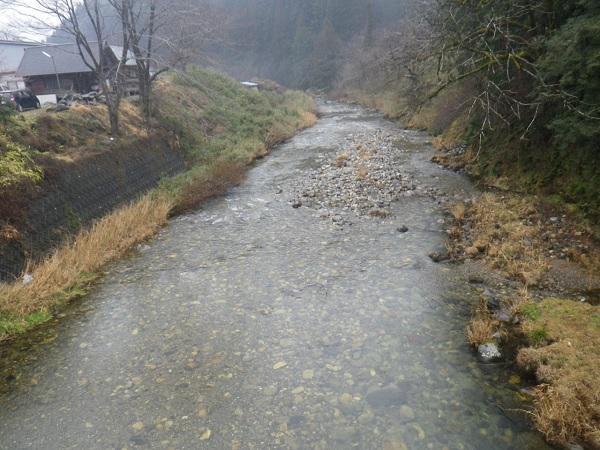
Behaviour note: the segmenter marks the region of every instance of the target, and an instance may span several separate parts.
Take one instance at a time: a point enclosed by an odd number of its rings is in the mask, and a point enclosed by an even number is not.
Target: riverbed
[[[319,123],[277,148],[249,172],[247,180],[223,197],[206,204],[196,212],[176,218],[153,241],[139,247],[128,259],[114,264],[90,295],[68,308],[57,320],[0,349],[0,448],[5,449],[296,449],[474,449],[549,449],[538,434],[530,430],[508,363],[487,365],[477,362],[465,339],[464,328],[479,294],[451,264],[435,264],[427,255],[444,247],[443,200],[468,197],[476,192],[467,178],[429,163],[432,151],[427,134],[402,128],[361,107],[321,101]],[[385,214],[369,214],[369,208],[319,201],[300,201],[303,191],[313,190],[320,167],[331,162],[359,137],[372,133],[396,134],[398,176],[406,192],[372,208],[385,208]]]

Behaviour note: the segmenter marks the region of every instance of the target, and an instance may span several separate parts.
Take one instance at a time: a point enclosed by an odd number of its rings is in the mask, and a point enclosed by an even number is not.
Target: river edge
[[[473,306],[472,318],[465,331],[466,338],[472,346],[477,359],[490,362],[505,361],[515,365],[519,372],[510,382],[522,386],[520,395],[524,401],[533,405],[532,420],[535,429],[541,432],[550,443],[568,449],[600,449],[600,424],[597,406],[600,402],[600,391],[594,381],[600,377],[600,362],[596,350],[600,344],[600,247],[597,225],[586,223],[577,209],[549,197],[531,195],[502,189],[502,179],[498,186],[481,185],[469,169],[465,148],[457,137],[448,140],[443,137],[431,140],[437,151],[431,159],[434,164],[467,175],[480,189],[479,204],[470,197],[444,206],[451,222],[448,227],[446,248],[429,255],[435,262],[459,265],[466,281],[480,291],[480,302]],[[350,94],[349,101],[388,115],[376,105],[363,103]],[[517,260],[509,263],[501,245],[511,241],[521,243],[510,249],[508,259]],[[508,231],[502,236],[490,237],[490,223],[495,230],[507,225]],[[566,316],[574,318],[565,323],[554,316]],[[388,119],[397,123],[402,122],[395,116]],[[531,227],[524,234],[520,226]],[[562,342],[568,349],[559,348]],[[544,307],[544,318],[539,305]],[[584,370],[579,367],[582,359]]]
[[[473,316],[466,330],[466,334],[478,357],[490,361],[503,358],[514,362],[520,373],[514,383],[523,383],[522,397],[533,404],[532,420],[535,427],[551,443],[567,449],[600,449],[600,422],[597,415],[600,393],[596,381],[600,375],[600,363],[597,350],[600,339],[600,269],[600,246],[591,228],[581,221],[579,216],[540,197],[484,187],[478,200],[466,199],[446,207],[453,224],[448,228],[448,251],[439,258],[461,266],[467,279],[481,291],[480,303],[473,308]],[[460,156],[448,157],[446,153],[438,153],[432,160],[451,170],[461,167]]]

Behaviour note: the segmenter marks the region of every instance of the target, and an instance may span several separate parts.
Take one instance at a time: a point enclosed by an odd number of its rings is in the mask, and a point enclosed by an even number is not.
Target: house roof
[[[31,42],[20,41],[0,40],[0,73],[11,73],[16,71],[23,57],[24,51],[26,48],[38,45],[37,43]]]
[[[53,74],[82,73],[88,73],[93,71],[86,64],[79,52],[76,44],[61,44],[59,45],[47,45],[34,47],[25,49],[25,52],[17,72],[21,76],[36,76]],[[122,53],[122,47],[114,46],[108,46],[119,60]],[[98,58],[98,46],[94,43],[90,43],[95,58]],[[126,62],[129,66],[132,60],[134,65],[136,61],[131,58]]]

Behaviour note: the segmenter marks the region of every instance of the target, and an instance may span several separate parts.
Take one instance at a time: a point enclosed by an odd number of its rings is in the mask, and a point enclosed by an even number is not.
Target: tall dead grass
[[[541,243],[542,229],[536,216],[537,212],[528,198],[508,197],[502,197],[492,193],[485,193],[478,199],[468,211],[452,209],[453,216],[459,221],[465,220],[466,215],[472,223],[473,235],[471,239],[474,246],[484,251],[487,261],[494,267],[502,270],[509,276],[519,280],[526,285],[536,285],[549,267],[549,262],[545,256],[545,244]]]
[[[193,174],[191,178],[185,183],[178,196],[173,212],[177,214],[195,209],[201,203],[209,199],[225,193],[231,186],[239,184],[243,180],[246,169],[244,165],[235,161],[220,160],[214,163],[199,174]]]
[[[497,328],[497,322],[492,317],[485,301],[481,301],[474,310],[472,319],[467,326],[466,333],[468,342],[475,348],[479,347],[479,345],[491,342],[494,340],[493,336]]]
[[[585,444],[587,448],[600,448],[600,388],[598,381],[600,374],[600,307],[568,300],[556,299],[547,299],[541,302],[533,304],[523,316],[521,328],[530,341],[531,346],[521,349],[517,357],[517,363],[522,369],[535,375],[538,382],[543,383],[534,391],[534,407],[533,418],[536,426],[550,442],[564,445],[577,442]],[[542,343],[538,338],[541,332],[545,338]]]
[[[147,195],[138,201],[117,210],[96,222],[89,230],[82,231],[68,244],[60,248],[45,260],[34,266],[31,270],[32,281],[28,284],[16,283],[0,285],[0,310],[22,316],[43,308],[49,307],[56,301],[56,297],[75,285],[80,281],[83,274],[96,272],[107,263],[121,256],[134,245],[152,235],[165,224],[173,205],[173,201],[164,195]]]

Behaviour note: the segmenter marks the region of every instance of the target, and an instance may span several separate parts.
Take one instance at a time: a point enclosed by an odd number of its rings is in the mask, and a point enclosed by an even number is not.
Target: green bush
[[[41,181],[42,177],[42,171],[34,162],[26,150],[14,143],[10,141],[6,135],[0,133],[0,188],[7,186],[26,179],[35,182]]]

